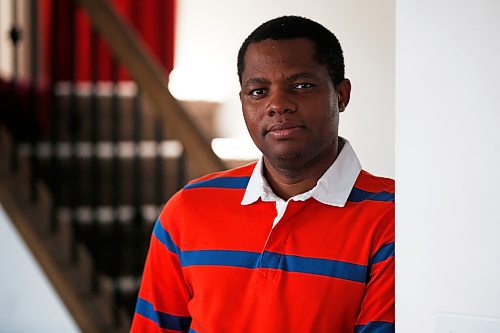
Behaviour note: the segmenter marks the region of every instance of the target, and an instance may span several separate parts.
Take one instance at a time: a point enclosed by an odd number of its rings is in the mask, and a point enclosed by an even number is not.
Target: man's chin
[[[274,152],[270,154],[264,154],[265,158],[276,167],[288,169],[289,168],[295,168],[302,163],[303,158],[303,154],[299,152],[293,151],[289,151],[285,152]]]
[[[298,159],[300,159],[303,154],[299,151],[293,150],[289,150],[285,151],[275,151],[268,153],[264,153],[264,155],[267,159],[271,160],[290,161],[295,161]]]

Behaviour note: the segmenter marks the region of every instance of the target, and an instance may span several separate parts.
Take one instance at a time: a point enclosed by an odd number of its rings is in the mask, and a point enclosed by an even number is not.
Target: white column
[[[0,308],[0,332],[31,332],[48,333],[59,332],[76,333],[80,331],[74,320],[42,270],[0,203]]]
[[[396,5],[396,157],[397,203],[396,217],[397,259],[396,289],[397,301],[397,332],[437,332],[441,333],[500,332],[500,31],[500,0],[459,1],[455,0],[397,0]]]

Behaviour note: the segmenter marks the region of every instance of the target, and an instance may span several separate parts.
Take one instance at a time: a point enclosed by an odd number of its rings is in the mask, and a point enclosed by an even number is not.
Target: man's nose
[[[297,106],[292,97],[289,93],[282,91],[275,91],[270,93],[266,109],[268,116],[273,116],[277,114],[281,115],[285,113],[292,113],[297,111]]]

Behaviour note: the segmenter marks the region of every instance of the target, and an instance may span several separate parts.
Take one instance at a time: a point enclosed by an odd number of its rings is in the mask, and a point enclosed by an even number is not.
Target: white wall
[[[419,332],[487,333],[500,331],[500,175],[500,65],[500,2],[496,0],[459,1],[454,0],[398,0],[396,8],[396,144],[397,214],[396,218],[397,258],[397,331],[406,333]]]
[[[190,98],[197,99],[215,98],[223,103],[219,118],[219,128],[222,136],[229,137],[247,136],[238,97],[239,87],[236,72],[236,58],[239,47],[248,34],[260,24],[274,17],[291,14],[305,16],[318,21],[334,32],[343,46],[346,60],[346,75],[352,80],[353,90],[351,102],[345,113],[341,115],[340,133],[350,139],[359,155],[363,166],[371,172],[394,177],[394,0],[314,0],[306,2],[295,0],[257,0],[250,2],[227,0],[179,0],[178,11],[175,64],[178,75],[185,77],[190,91],[198,91]]]
[[[0,275],[1,279],[0,288],[0,333],[22,333],[26,332],[49,333],[59,332],[70,333],[80,332],[75,322],[50,283],[42,270],[20,236],[0,203]]]

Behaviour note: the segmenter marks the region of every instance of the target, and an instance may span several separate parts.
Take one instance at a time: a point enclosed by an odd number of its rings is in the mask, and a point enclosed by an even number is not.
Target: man
[[[339,115],[349,103],[351,84],[345,77],[342,50],[335,36],[320,24],[304,18],[289,16],[275,19],[260,25],[243,43],[238,56],[238,70],[241,86],[240,98],[247,127],[253,140],[264,156],[255,164],[206,176],[190,183],[168,202],[155,225],[131,332],[306,332],[394,332],[394,185],[392,180],[373,176],[363,170],[349,142],[338,136]]]

